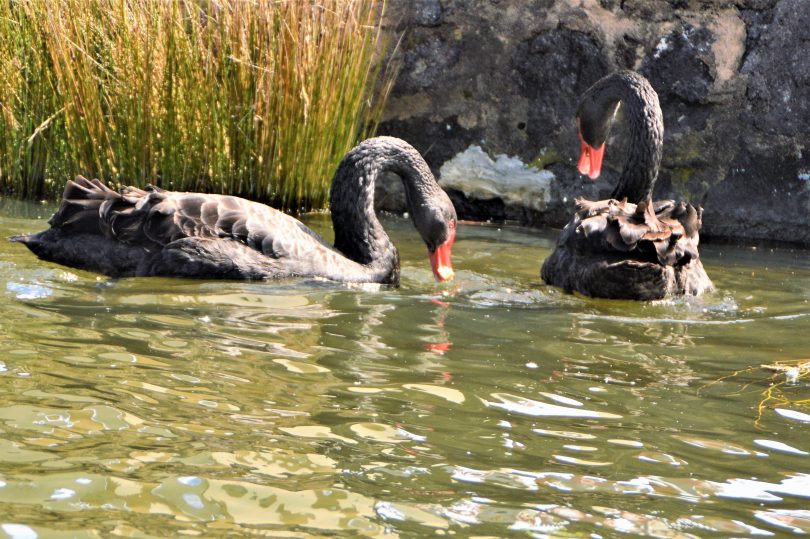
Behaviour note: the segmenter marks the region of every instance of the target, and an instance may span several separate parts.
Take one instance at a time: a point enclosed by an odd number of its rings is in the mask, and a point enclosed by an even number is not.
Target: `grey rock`
[[[573,130],[573,121],[580,95],[592,84],[609,72],[609,61],[597,42],[585,33],[564,28],[560,28],[540,33],[528,41],[517,44],[511,62],[515,72],[515,83],[520,94],[530,104],[526,120],[526,136],[535,145],[545,146],[554,143],[561,130],[567,134]]]
[[[441,24],[443,11],[439,0],[415,0],[414,5],[414,22],[420,26],[431,27]]]
[[[640,71],[656,87],[663,106],[670,100],[680,101],[687,104],[704,104],[714,79],[711,74],[706,57],[710,54],[714,37],[709,29],[703,27],[697,28],[688,23],[684,23],[658,41],[652,55],[648,55]]]
[[[772,22],[766,26],[762,25],[756,49],[749,54],[740,71],[748,77],[747,99],[751,107],[751,118],[759,129],[772,133],[794,135],[810,127],[810,31],[810,5],[804,0],[782,0],[776,7]]]
[[[438,87],[444,73],[453,69],[460,57],[460,44],[449,42],[437,36],[429,36],[426,40],[416,45],[404,53],[404,63],[398,83],[403,91],[419,91]]]

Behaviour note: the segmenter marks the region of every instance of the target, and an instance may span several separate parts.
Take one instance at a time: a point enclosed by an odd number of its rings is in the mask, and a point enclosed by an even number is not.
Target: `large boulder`
[[[379,133],[406,138],[420,150],[454,200],[462,218],[518,219],[523,223],[562,226],[570,216],[575,196],[596,197],[608,195],[623,163],[624,129],[619,125],[609,145],[603,176],[595,184],[580,176],[575,168],[579,147],[573,118],[579,96],[596,79],[616,69],[632,68],[646,75],[660,96],[666,127],[664,155],[656,196],[685,199],[705,207],[703,236],[810,243],[810,149],[805,149],[810,132],[810,14],[806,0],[607,0],[389,0],[385,24],[391,38],[402,40],[396,54],[400,69]]]

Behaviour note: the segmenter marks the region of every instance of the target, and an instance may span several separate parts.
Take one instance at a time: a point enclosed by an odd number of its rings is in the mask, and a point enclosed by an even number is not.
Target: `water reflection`
[[[7,536],[222,535],[411,537],[438,534],[502,537],[633,534],[656,537],[750,536],[810,533],[807,426],[810,410],[794,403],[757,410],[771,377],[759,365],[806,357],[810,264],[804,255],[705,246],[704,255],[720,292],[703,298],[642,304],[594,300],[563,294],[540,283],[536,272],[552,241],[536,231],[462,226],[456,248],[457,282],[453,288],[434,287],[421,244],[406,221],[388,222],[404,260],[403,288],[369,290],[322,283],[219,283],[158,279],[111,280],[37,261],[16,245],[0,244],[0,431],[0,500],[6,507],[0,528]],[[0,224],[10,233],[40,229],[41,221],[0,215]],[[790,389],[800,397],[808,386],[799,382]]]
[[[428,343],[425,347],[427,351],[442,355],[448,352],[452,349],[452,342],[449,333],[445,327],[445,320],[449,312],[451,304],[448,302],[435,299],[430,300],[440,308],[434,322],[438,330],[437,341]]]

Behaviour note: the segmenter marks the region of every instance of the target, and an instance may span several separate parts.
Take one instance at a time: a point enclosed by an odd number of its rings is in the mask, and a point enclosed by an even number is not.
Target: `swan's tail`
[[[125,276],[137,273],[148,252],[149,241],[145,238],[134,246],[119,238],[119,230],[128,233],[141,231],[141,218],[148,212],[141,210],[151,196],[160,197],[160,192],[154,188],[151,192],[129,187],[124,188],[119,192],[112,190],[98,180],[90,180],[79,176],[75,179],[67,182],[60,206],[49,222],[50,228],[39,233],[16,235],[8,239],[25,245],[40,258],[73,267],[81,268],[113,276]]]
[[[39,256],[51,259],[46,252],[55,241],[62,236],[62,231],[71,234],[87,233],[98,235],[103,233],[100,227],[100,211],[103,204],[107,201],[122,197],[118,193],[110,189],[98,180],[90,180],[78,175],[74,180],[67,181],[59,208],[49,221],[50,229],[37,233],[15,235],[10,237],[10,241],[24,244],[33,252]]]
[[[35,240],[36,234],[22,234],[18,235],[9,236],[8,240],[11,242],[24,243],[22,244],[28,245]]]
[[[23,243],[28,249],[39,257],[43,258],[47,258],[48,247],[52,244],[54,232],[50,229],[37,233],[15,235],[8,238],[10,242]]]

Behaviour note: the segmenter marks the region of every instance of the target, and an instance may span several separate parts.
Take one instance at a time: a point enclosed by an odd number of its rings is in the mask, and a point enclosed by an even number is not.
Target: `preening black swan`
[[[399,254],[379,222],[373,208],[374,183],[379,174],[388,170],[402,177],[412,221],[427,245],[434,275],[440,281],[452,279],[451,249],[456,233],[456,212],[447,195],[439,186],[421,155],[410,144],[392,137],[376,137],[363,142],[346,154],[333,178],[330,195],[335,242],[334,248],[296,219],[270,207],[233,196],[175,192],[149,187],[144,190],[128,186],[116,192],[98,181],[79,177],[67,183],[60,207],[49,222],[51,228],[43,232],[10,238],[24,244],[40,258],[117,277],[157,275],[200,278],[267,279],[313,277],[345,282],[398,284],[400,271]]]
[[[630,128],[630,149],[623,171],[610,199],[596,202],[578,199],[576,212],[561,234],[554,252],[542,263],[541,276],[546,283],[593,297],[645,300],[658,299],[677,294],[698,295],[714,288],[699,259],[698,247],[702,210],[686,203],[667,200],[653,202],[651,197],[662,157],[663,119],[657,94],[644,77],[632,71],[621,71],[602,78],[585,92],[578,107],[577,122],[581,144],[579,171],[594,179],[600,174],[606,139],[619,105],[623,106]]]

